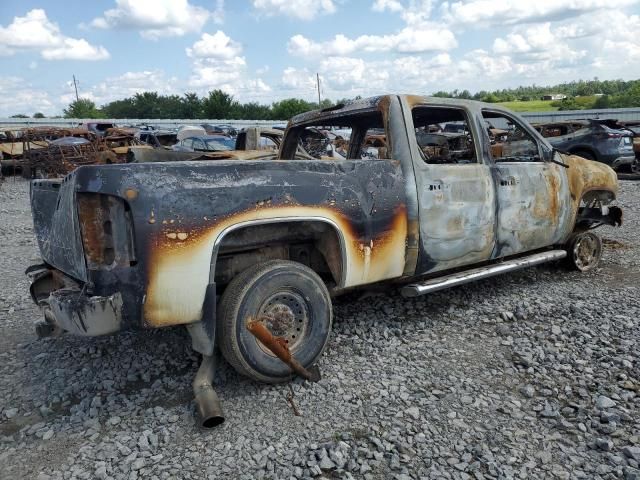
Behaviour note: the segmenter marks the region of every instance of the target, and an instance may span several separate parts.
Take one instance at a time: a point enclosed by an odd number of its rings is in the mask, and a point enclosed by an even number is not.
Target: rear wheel
[[[596,268],[600,261],[602,254],[602,242],[600,238],[592,232],[588,231],[574,234],[571,238],[567,245],[567,250],[568,254],[567,258],[569,265],[573,268],[582,272],[587,272]]]
[[[261,321],[274,336],[284,338],[293,356],[305,367],[313,365],[322,353],[327,343],[332,323],[332,313],[330,296],[322,279],[311,269],[297,262],[281,260],[275,260],[253,266],[236,276],[229,284],[222,295],[217,316],[219,346],[225,358],[238,372],[255,380],[270,383],[276,383],[290,379],[292,374],[288,365],[281,361],[249,332],[246,326],[249,319]]]

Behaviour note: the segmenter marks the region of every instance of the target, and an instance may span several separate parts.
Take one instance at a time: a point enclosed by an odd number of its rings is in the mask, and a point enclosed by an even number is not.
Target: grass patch
[[[516,112],[533,112],[556,111],[559,109],[551,105],[554,101],[546,100],[532,100],[530,101],[523,101],[501,102],[497,104],[507,108],[508,108]]]

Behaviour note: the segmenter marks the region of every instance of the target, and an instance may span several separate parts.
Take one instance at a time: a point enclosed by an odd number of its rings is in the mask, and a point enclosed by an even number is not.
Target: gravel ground
[[[640,479],[640,310],[638,306],[640,183],[621,181],[620,202],[627,223],[620,229],[602,228],[606,256],[598,271],[580,275],[547,265],[414,299],[403,299],[395,291],[346,297],[336,300],[334,332],[320,364],[324,380],[316,384],[293,381],[294,400],[302,416],[295,416],[287,399],[289,385],[267,386],[245,380],[224,363],[215,381],[228,419],[222,427],[204,432],[194,428],[191,382],[199,364],[184,330],[179,328],[88,339],[70,337],[36,340],[32,328],[40,313],[31,303],[23,270],[38,259],[28,204],[28,183],[9,177],[0,189],[0,478],[117,478],[397,478],[539,478]]]

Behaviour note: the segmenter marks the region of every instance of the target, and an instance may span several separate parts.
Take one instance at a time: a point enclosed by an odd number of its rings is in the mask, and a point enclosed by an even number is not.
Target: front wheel
[[[313,270],[297,262],[281,260],[275,260],[253,266],[236,276],[225,289],[220,302],[217,319],[219,346],[224,357],[238,372],[255,380],[270,383],[282,382],[292,377],[291,369],[270,351],[247,330],[247,322],[251,319],[261,321],[274,336],[284,338],[293,356],[306,368],[314,364],[325,348],[332,325],[332,311],[329,293],[323,281]]]
[[[584,150],[579,150],[571,153],[573,153],[573,154],[581,157],[585,159],[595,161],[596,159],[595,155],[592,152]]]
[[[600,261],[602,254],[602,242],[599,236],[589,231],[574,234],[567,244],[567,261],[571,267],[582,272],[587,272],[596,268]]]

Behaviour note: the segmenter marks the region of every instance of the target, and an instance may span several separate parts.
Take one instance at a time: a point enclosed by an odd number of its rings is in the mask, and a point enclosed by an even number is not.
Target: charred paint
[[[289,127],[378,110],[383,114],[388,144],[394,160],[216,160],[88,166],[80,168],[60,182],[36,181],[32,190],[34,226],[44,261],[75,279],[93,295],[108,298],[118,292],[122,297],[122,329],[140,325],[156,327],[201,321],[206,291],[212,287],[212,268],[219,239],[232,228],[263,222],[318,219],[336,229],[345,252],[337,259],[334,238],[319,246],[342,288],[473,264],[515,253],[562,243],[572,233],[580,201],[586,192],[601,191],[616,193],[615,173],[606,166],[574,157],[563,158],[569,169],[544,161],[536,165],[492,162],[479,103],[448,99],[432,99],[415,96],[384,96],[355,102],[330,111],[305,113],[291,120]],[[467,109],[476,138],[478,165],[427,165],[420,159],[413,131],[410,106],[432,104]],[[130,225],[136,258],[124,256],[109,269],[92,268],[84,256],[97,256],[103,233],[87,229],[84,248],[77,214],[89,218],[88,207],[78,206],[76,195],[98,193],[120,199],[114,203]]]
[[[402,275],[405,259],[406,227],[406,211],[402,205],[397,208],[391,222],[370,238],[363,239],[344,213],[329,207],[292,205],[268,206],[264,204],[223,218],[214,223],[189,230],[185,239],[165,235],[156,237],[149,259],[148,284],[143,318],[152,326],[159,326],[198,321],[201,317],[205,292],[209,277],[209,266],[216,242],[225,229],[239,223],[274,219],[291,220],[309,218],[324,218],[338,226],[346,247],[346,258],[342,260],[346,275],[344,288],[378,281]]]

